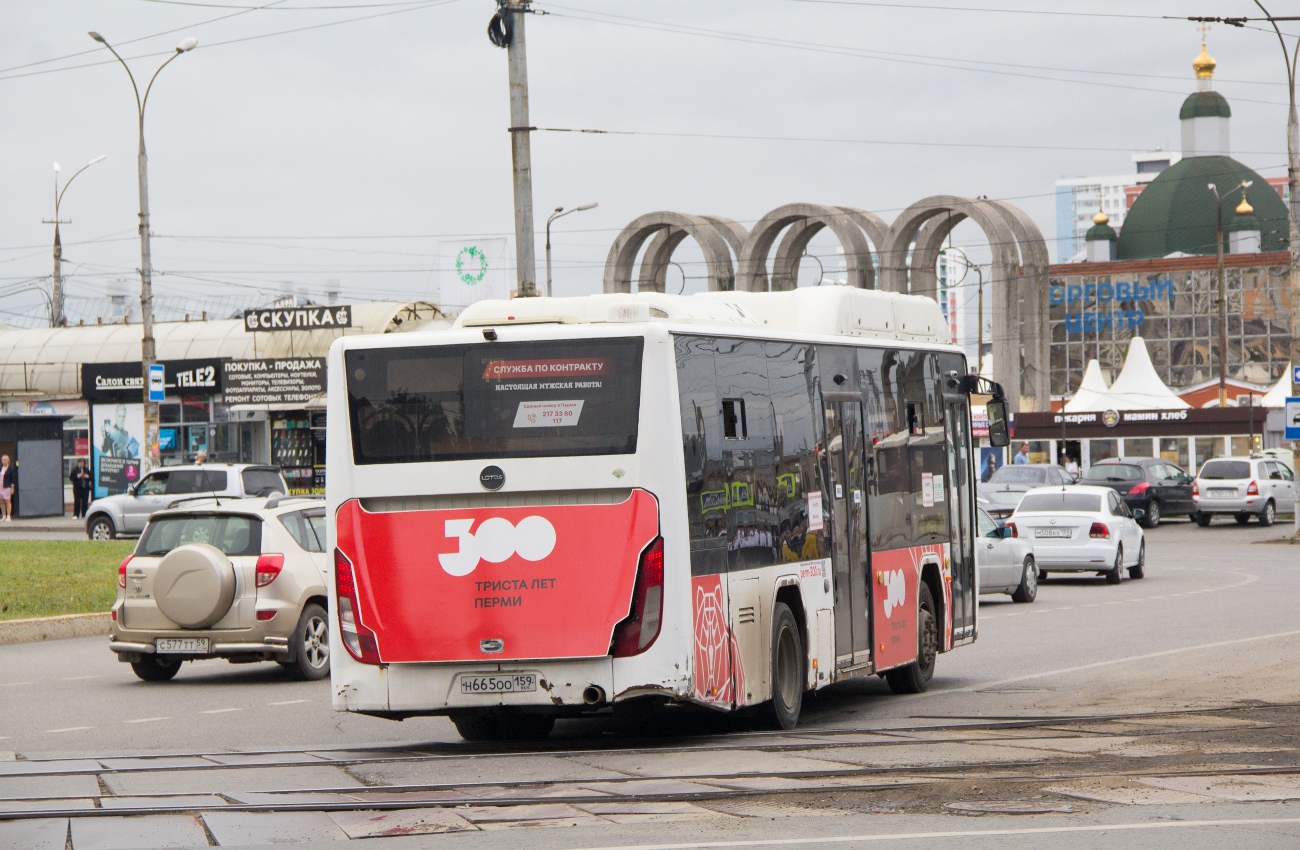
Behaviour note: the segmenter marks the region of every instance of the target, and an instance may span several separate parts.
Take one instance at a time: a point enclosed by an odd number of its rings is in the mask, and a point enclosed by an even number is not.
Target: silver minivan
[[[144,530],[151,514],[203,495],[211,495],[226,498],[264,497],[276,492],[288,495],[289,489],[279,467],[263,465],[208,463],[210,464],[163,467],[150,472],[124,493],[95,499],[88,507],[85,524],[87,535],[91,540],[108,540],[123,535],[138,535]]]
[[[1246,524],[1253,515],[1265,526],[1272,525],[1278,512],[1290,512],[1295,509],[1296,485],[1293,472],[1286,464],[1270,457],[1256,455],[1249,457],[1214,458],[1203,463],[1193,485],[1194,518],[1201,527],[1209,526],[1215,514],[1231,514],[1239,524]]]

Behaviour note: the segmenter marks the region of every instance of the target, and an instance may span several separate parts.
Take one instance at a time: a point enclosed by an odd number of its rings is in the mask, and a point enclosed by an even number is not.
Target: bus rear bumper
[[[387,684],[387,704],[377,705],[373,699],[337,706],[344,709],[404,716],[440,714],[469,709],[502,707],[563,709],[578,712],[607,706],[614,698],[612,658],[600,658],[557,661],[526,661],[489,664],[394,664],[375,669],[375,686],[380,687],[385,679]],[[530,677],[533,689],[502,693],[473,692],[472,683],[485,677],[514,680]],[[358,691],[365,693],[372,689],[361,683]],[[364,673],[356,679],[369,678]],[[378,674],[381,668],[387,675]]]

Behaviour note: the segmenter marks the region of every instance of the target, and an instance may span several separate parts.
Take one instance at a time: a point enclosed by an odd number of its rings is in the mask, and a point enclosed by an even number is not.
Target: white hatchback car
[[[1203,463],[1193,485],[1194,518],[1201,527],[1209,526],[1214,514],[1232,514],[1238,524],[1246,524],[1252,516],[1257,517],[1261,525],[1271,526],[1278,512],[1291,512],[1296,506],[1296,484],[1291,468],[1276,458],[1256,455],[1251,457],[1214,458]]]
[[[1131,510],[1111,488],[1083,485],[1035,488],[1026,494],[1007,524],[1013,535],[1032,541],[1041,581],[1051,572],[1095,572],[1104,574],[1108,583],[1120,584],[1126,567],[1131,578],[1138,579],[1144,577],[1145,557],[1144,534],[1137,521],[1145,514],[1140,510]]]
[[[1027,540],[1009,536],[1012,529],[998,526],[985,510],[977,507],[977,534],[975,559],[978,570],[980,594],[1004,593],[1011,595],[1014,601],[1027,603],[1035,601],[1038,582],[1038,574],[1033,545]]]

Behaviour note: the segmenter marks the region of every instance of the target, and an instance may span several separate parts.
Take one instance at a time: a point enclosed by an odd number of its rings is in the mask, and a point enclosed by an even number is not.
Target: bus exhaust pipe
[[[601,687],[594,685],[588,685],[583,692],[583,700],[584,704],[591,706],[603,704],[606,700],[606,695],[604,691]]]

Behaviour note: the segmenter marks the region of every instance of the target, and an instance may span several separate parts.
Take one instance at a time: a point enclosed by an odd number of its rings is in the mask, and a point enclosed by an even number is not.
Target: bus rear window
[[[485,458],[597,455],[632,453],[636,451],[643,341],[640,337],[356,350],[345,352],[354,462],[358,464],[404,463]]]

